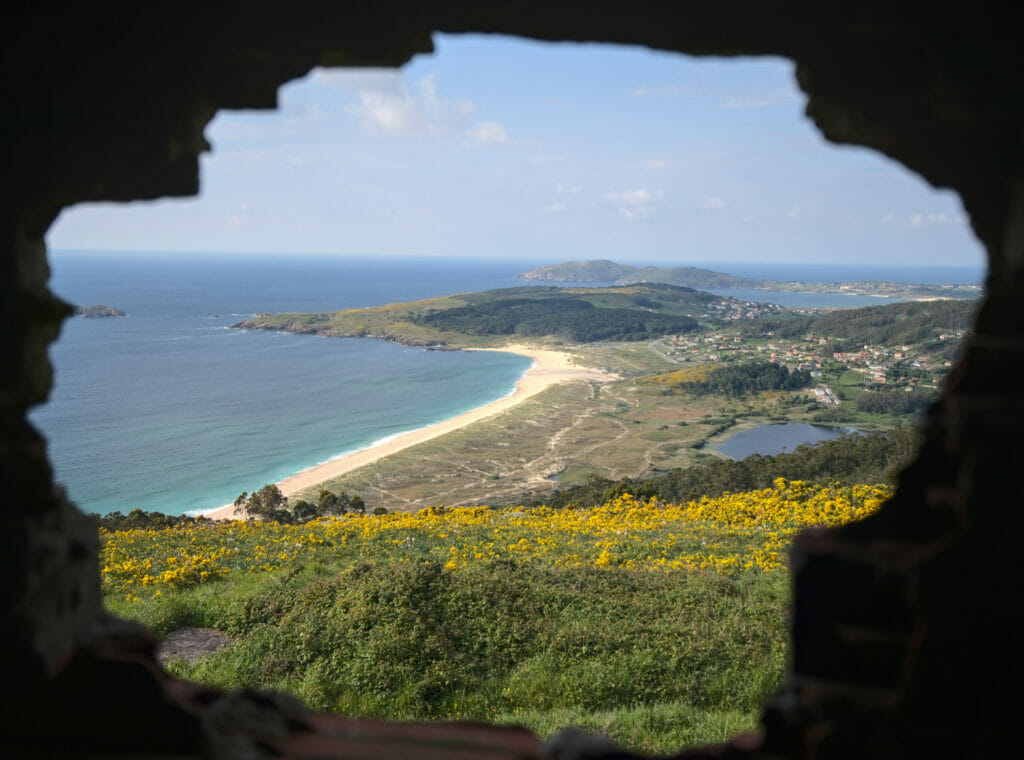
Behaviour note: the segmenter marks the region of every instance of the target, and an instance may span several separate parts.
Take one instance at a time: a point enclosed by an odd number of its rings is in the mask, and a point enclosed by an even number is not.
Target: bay
[[[124,318],[69,319],[50,353],[56,375],[50,401],[29,416],[47,437],[57,479],[85,512],[149,508],[172,514],[218,507],[239,495],[340,454],[453,416],[509,394],[531,360],[514,354],[487,352],[433,352],[370,339],[333,339],[228,329],[257,311],[316,311],[373,305],[519,284],[523,261],[381,259],[82,252],[57,252],[52,258],[54,292],[72,303],[113,305],[128,312]]]

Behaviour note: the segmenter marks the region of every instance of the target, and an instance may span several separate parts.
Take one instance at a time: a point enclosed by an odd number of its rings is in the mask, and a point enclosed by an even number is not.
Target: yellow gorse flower
[[[221,578],[230,573],[267,573],[317,558],[345,568],[360,562],[440,561],[449,571],[474,563],[508,560],[558,566],[616,567],[639,571],[706,571],[729,574],[751,571],[771,572],[784,567],[789,543],[796,532],[808,526],[834,526],[861,519],[875,511],[892,495],[889,486],[818,486],[778,478],[770,488],[675,504],[638,500],[628,494],[596,507],[581,509],[457,507],[434,507],[411,513],[323,518],[301,526],[237,522],[204,523],[157,530],[102,531],[102,586],[107,593],[124,593],[128,598],[163,587],[189,587]]]

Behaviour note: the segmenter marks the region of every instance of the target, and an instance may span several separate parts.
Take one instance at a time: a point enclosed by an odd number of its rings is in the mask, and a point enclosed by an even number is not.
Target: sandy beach
[[[527,399],[556,384],[580,380],[610,381],[616,379],[615,375],[592,368],[577,367],[572,356],[567,353],[515,344],[511,344],[501,348],[489,349],[466,349],[501,351],[519,354],[531,358],[534,363],[521,378],[513,392],[507,396],[467,412],[420,429],[401,434],[379,444],[329,460],[288,477],[277,483],[282,493],[286,496],[376,461],[404,449],[427,441],[513,408]],[[228,505],[204,514],[211,519],[240,519],[233,505]]]

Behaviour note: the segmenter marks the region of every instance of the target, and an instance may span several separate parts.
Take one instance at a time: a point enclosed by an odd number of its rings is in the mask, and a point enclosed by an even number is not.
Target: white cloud
[[[362,121],[364,130],[371,133],[381,133],[392,136],[416,134],[420,132],[424,126],[424,121],[412,98],[406,93],[400,97],[380,92],[361,92],[360,97],[360,106],[350,110]]]
[[[950,214],[946,212],[933,212],[927,213],[919,212],[910,215],[908,222],[911,227],[918,228],[925,228],[938,225],[964,225],[968,223],[968,217],[958,214]]]
[[[788,213],[789,218],[795,220],[800,218],[802,214],[801,209],[799,205],[793,205]]]
[[[644,162],[644,167],[650,169],[657,170],[664,169],[667,165],[665,161],[661,159],[653,158],[655,159],[650,159]]]
[[[641,219],[651,219],[654,214],[653,204],[662,199],[664,195],[660,190],[651,191],[641,188],[621,191],[611,191],[605,194],[606,200],[618,207],[617,212],[627,221],[631,222]]]
[[[578,195],[582,190],[582,186],[576,185],[568,186],[560,182],[556,183],[555,190],[558,195]]]
[[[880,219],[884,223],[888,223],[892,222],[895,218],[894,212],[890,211]]]
[[[242,225],[242,220],[240,216],[236,215],[233,215],[228,218],[227,222],[227,226],[232,227],[238,227]]]
[[[420,79],[418,83],[419,90],[425,101],[429,104],[437,104],[437,76],[436,72],[431,72]]]
[[[544,210],[549,213],[559,213],[563,212],[567,210],[566,204],[562,203],[555,203],[545,207]]]
[[[438,135],[450,132],[476,111],[475,105],[468,99],[453,101],[438,95],[437,75],[433,73],[423,76],[411,89],[403,85],[398,75],[385,70],[363,70],[361,75],[357,74],[350,80],[334,80],[339,87],[356,89],[360,103],[346,109],[360,120],[365,131],[371,134],[393,136],[409,136]],[[484,122],[485,125],[496,125],[504,135],[504,129],[493,122]]]
[[[609,191],[605,196],[608,201],[613,203],[632,206],[646,206],[663,199],[663,192],[659,190],[651,192],[645,189],[636,189],[621,191]]]
[[[711,196],[700,204],[701,208],[708,210],[721,210],[726,206],[725,202],[718,196]]]
[[[499,122],[478,122],[469,134],[477,143],[504,143],[508,139],[506,130]]]
[[[251,210],[251,206],[248,202],[244,202],[239,205],[239,210],[242,212],[248,212]]]
[[[402,91],[401,70],[389,68],[341,68],[335,69],[315,68],[310,76],[309,81],[315,84],[327,86],[348,93],[356,93],[366,91],[390,92],[398,94]]]

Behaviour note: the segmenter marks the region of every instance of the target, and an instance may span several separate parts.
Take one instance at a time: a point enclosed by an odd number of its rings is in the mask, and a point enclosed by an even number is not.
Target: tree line
[[[268,484],[251,493],[244,492],[237,497],[233,504],[248,521],[272,521],[284,524],[301,524],[323,516],[339,516],[348,513],[365,514],[366,506],[362,498],[357,495],[350,495],[343,491],[336,493],[322,488],[315,504],[303,499],[290,503],[275,484]],[[97,525],[111,531],[145,529],[160,529],[211,521],[204,516],[170,515],[159,512],[134,509],[126,515],[119,511],[114,511],[102,516],[96,513],[89,515]],[[383,507],[376,507],[373,514],[387,513],[387,509]]]
[[[739,364],[729,364],[716,367],[705,380],[687,384],[687,388],[698,393],[717,394],[733,397],[741,397],[752,392],[771,390],[795,390],[806,387],[811,383],[810,373],[805,370],[791,370],[780,364],[756,361]]]
[[[893,482],[897,474],[910,460],[917,448],[917,434],[915,428],[898,426],[886,432],[850,435],[813,445],[803,444],[792,451],[770,456],[754,454],[742,460],[718,459],[687,468],[677,468],[653,477],[614,480],[593,475],[583,483],[558,490],[552,494],[525,500],[525,506],[590,507],[602,504],[626,492],[645,499],[655,498],[668,503],[696,500],[703,496],[716,497],[727,491],[736,492],[770,487],[777,477],[813,482],[837,481],[845,485]]]
[[[904,415],[913,414],[930,404],[935,398],[934,392],[921,389],[901,390],[882,390],[866,392],[857,397],[855,404],[857,411],[873,413],[895,415]]]
[[[284,524],[301,524],[323,516],[339,516],[350,512],[364,515],[366,508],[363,499],[357,495],[349,496],[344,490],[337,494],[326,489],[320,489],[316,503],[303,500],[298,500],[291,504],[275,484],[268,484],[251,494],[244,492],[235,500],[234,506],[250,520],[272,521]]]

